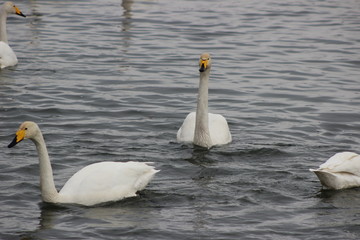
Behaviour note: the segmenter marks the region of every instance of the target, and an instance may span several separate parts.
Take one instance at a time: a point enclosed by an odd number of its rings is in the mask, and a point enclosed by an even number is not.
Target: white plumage
[[[208,113],[209,129],[210,134],[213,145],[220,145],[225,144],[231,142],[231,136],[229,128],[226,119],[222,115],[218,114]],[[181,127],[178,131],[177,136],[178,141],[183,142],[193,142],[194,138],[195,128],[196,116],[196,112],[192,112],[187,115]]]
[[[16,56],[14,52],[8,44],[4,42],[0,41],[0,68],[4,68],[9,66],[13,66],[17,64],[18,62],[17,56]]]
[[[136,196],[136,192],[145,188],[158,170],[155,170],[154,167],[142,162],[101,162],[92,164],[85,167],[73,175],[65,184],[59,193],[55,188],[50,160],[47,151],[45,143],[41,131],[35,122],[24,122],[19,128],[13,141],[9,145],[11,148],[24,139],[29,137],[35,144],[39,155],[40,177],[40,183],[42,198],[44,202],[59,203],[72,203],[90,206],[101,203],[120,200],[124,198]]]
[[[360,187],[360,155],[352,152],[342,152],[336,154],[330,158],[317,169],[309,169],[316,174],[320,181],[322,185],[330,189],[342,189],[356,187]]]
[[[208,112],[208,84],[211,66],[211,56],[207,53],[203,53],[200,57],[199,63],[200,79],[196,112],[189,113],[177,133],[177,142],[191,142],[196,145],[208,148],[210,148],[215,145],[221,145],[229,143],[233,140],[226,120],[221,114],[213,114]]]
[[[0,8],[0,68],[4,68],[9,66],[13,66],[17,64],[18,60],[14,52],[10,46],[8,45],[8,41],[6,27],[6,22],[8,14],[16,14],[25,17],[25,15],[11,2],[5,2]]]

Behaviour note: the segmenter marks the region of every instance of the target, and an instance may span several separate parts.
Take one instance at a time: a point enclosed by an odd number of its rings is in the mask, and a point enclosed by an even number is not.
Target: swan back
[[[332,189],[340,189],[347,188],[356,187],[360,186],[360,157],[358,154],[351,152],[342,152],[336,154],[330,158],[317,169],[309,169],[316,174],[323,186]]]
[[[346,173],[350,173],[356,175],[360,177],[360,157],[358,154],[351,152],[340,152],[342,153],[337,153],[326,161],[326,162],[320,165],[319,169],[324,170],[335,173],[345,172]]]
[[[123,199],[123,198],[136,196],[136,192],[144,189],[158,171],[152,166],[139,162],[99,162],[85,167],[76,173],[68,180],[60,191],[58,201],[64,203],[76,203],[84,205],[92,205],[104,202],[115,201]]]

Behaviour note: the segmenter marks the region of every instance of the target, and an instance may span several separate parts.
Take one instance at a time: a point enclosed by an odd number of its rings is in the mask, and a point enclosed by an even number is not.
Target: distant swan
[[[13,66],[17,64],[18,62],[17,58],[14,52],[8,44],[7,32],[6,27],[6,22],[8,14],[16,14],[21,16],[26,17],[12,2],[5,2],[0,8],[0,68],[4,68],[9,66]]]
[[[356,187],[360,187],[360,155],[352,152],[342,152],[336,154],[329,159],[324,163],[316,170],[309,169],[316,174],[320,181],[322,185],[330,189],[342,189]]]
[[[208,113],[208,84],[212,60],[209,53],[203,53],[200,57],[199,63],[200,81],[198,93],[198,97],[196,113],[194,112],[189,113],[177,133],[177,142],[192,142],[193,144],[207,148],[210,148],[215,145],[221,145],[229,143],[233,140],[226,120],[221,114],[216,114]]]
[[[51,164],[43,136],[37,124],[28,121],[21,124],[14,139],[8,146],[10,148],[14,146],[25,138],[31,139],[35,143],[39,157],[40,175],[40,183],[41,193],[43,201],[53,203],[71,203],[89,206],[105,202],[116,201],[128,197],[136,196],[136,192],[144,189],[158,171],[145,163],[137,162],[101,162],[92,164],[85,167],[73,175],[64,185],[60,192],[57,192],[54,182]]]

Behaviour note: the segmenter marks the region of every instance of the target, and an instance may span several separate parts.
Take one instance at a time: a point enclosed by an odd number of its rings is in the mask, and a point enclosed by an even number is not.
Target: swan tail
[[[360,186],[360,177],[348,172],[331,172],[324,169],[308,169],[311,171],[315,173],[323,186],[327,188],[336,190],[341,189],[356,187]]]
[[[343,187],[339,186],[338,181],[336,175],[330,172],[319,169],[308,169],[312,172],[317,176],[323,186],[330,189],[340,189]]]

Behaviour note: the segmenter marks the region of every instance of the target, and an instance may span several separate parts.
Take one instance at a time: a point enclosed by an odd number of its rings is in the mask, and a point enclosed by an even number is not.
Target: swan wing
[[[0,41],[0,68],[4,68],[9,66],[13,66],[17,64],[18,62],[18,60],[14,52],[8,44],[2,41]]]
[[[68,203],[76,203],[86,205],[92,205],[104,202],[115,201],[128,197],[136,196],[136,192],[142,190],[151,180],[157,171],[154,167],[140,162],[100,162],[88,166],[75,173],[66,183],[59,193],[60,198],[59,202]]]
[[[208,113],[209,119],[209,129],[211,138],[213,145],[219,145],[226,144],[232,141],[232,139],[228,124],[226,120],[222,115],[216,114]],[[192,112],[187,115],[181,127],[177,133],[177,142],[193,142],[194,138],[195,127],[196,117],[196,112]]]
[[[228,124],[226,120],[222,115],[209,113],[209,129],[211,138],[214,145],[219,145],[226,144],[232,141],[232,139]]]
[[[188,114],[179,130],[178,129],[177,136],[177,141],[180,142],[193,142],[194,138],[195,127],[196,117],[196,112],[192,112]]]
[[[319,169],[325,171],[336,173],[338,172],[349,173],[359,176],[360,176],[360,155],[357,154],[352,152],[340,152],[342,153],[337,153],[326,161],[326,162],[321,165]]]

